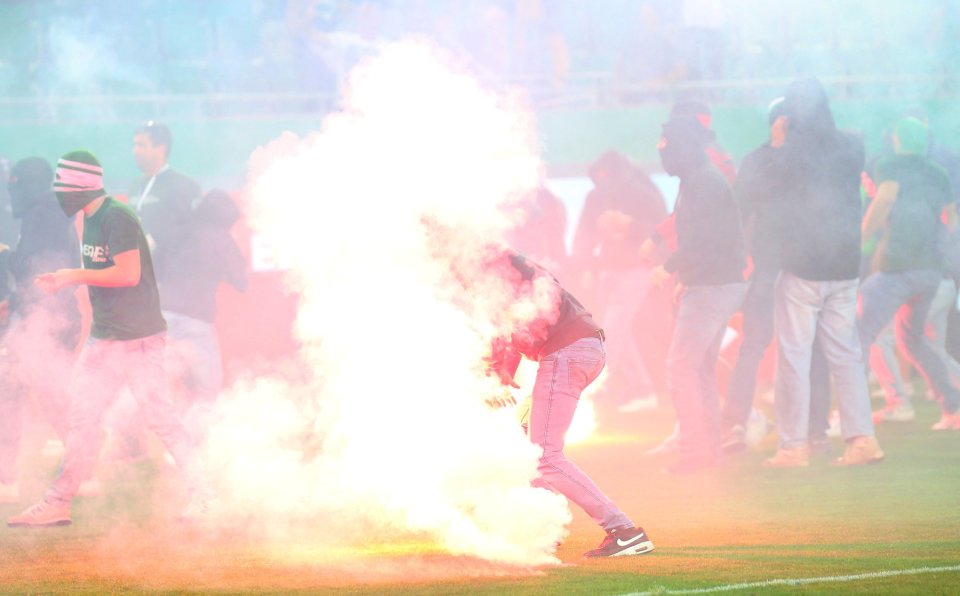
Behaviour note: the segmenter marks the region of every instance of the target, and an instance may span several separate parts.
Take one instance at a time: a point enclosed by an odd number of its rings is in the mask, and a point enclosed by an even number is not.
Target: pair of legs
[[[187,429],[194,444],[202,443],[214,415],[214,405],[221,391],[223,379],[221,353],[215,328],[212,323],[170,311],[164,311],[163,315],[168,325],[164,363],[172,402]],[[125,395],[111,408],[107,418],[107,427],[115,438],[116,455],[136,457],[144,455],[144,430],[143,411],[136,401]]]
[[[946,413],[953,413],[960,409],[960,389],[951,382],[947,365],[924,336],[927,314],[940,286],[941,274],[936,271],[915,270],[891,273],[885,272],[874,273],[866,279],[860,290],[861,300],[859,320],[860,338],[864,349],[868,349],[876,339],[881,330],[893,320],[897,344],[908,359],[926,380]]]
[[[601,372],[605,363],[605,351],[601,339],[592,337],[578,340],[542,359],[539,365],[533,390],[528,432],[531,441],[543,449],[538,468],[539,477],[534,484],[560,493],[580,507],[606,531],[633,526],[632,522],[596,485],[587,475],[565,457],[563,452],[565,435],[571,423],[582,392]]]
[[[848,441],[858,437],[873,437],[874,431],[856,318],[858,280],[822,281],[805,280],[783,271],[776,285],[775,316],[778,344],[778,359],[775,386],[775,407],[781,449],[795,449],[807,446],[811,433],[811,417],[820,422],[821,415],[811,416],[811,371],[815,344],[822,352],[838,403],[843,438]]]
[[[720,454],[720,411],[716,369],[718,357],[727,322],[740,306],[745,290],[743,282],[713,286],[694,286],[685,288],[681,296],[672,339],[667,358],[667,379],[678,421],[678,436],[681,461],[713,462]]]
[[[122,387],[128,387],[143,413],[146,426],[156,433],[173,457],[193,488],[195,477],[191,471],[192,454],[189,437],[167,395],[164,362],[165,337],[163,333],[140,339],[121,341],[89,339],[82,350],[72,376],[70,388],[71,402],[68,430],[62,470],[45,495],[47,501],[69,502],[74,497],[81,482],[93,474],[103,439],[101,420],[106,410],[115,400]]]
[[[746,427],[756,391],[756,380],[759,366],[774,337],[774,308],[777,278],[780,274],[778,270],[770,272],[754,272],[741,308],[743,314],[742,339],[737,361],[729,382],[723,413],[723,426],[725,431],[740,427]],[[809,436],[813,442],[825,440],[828,426],[831,397],[829,371],[825,357],[815,341],[811,361],[810,387],[811,391]]]

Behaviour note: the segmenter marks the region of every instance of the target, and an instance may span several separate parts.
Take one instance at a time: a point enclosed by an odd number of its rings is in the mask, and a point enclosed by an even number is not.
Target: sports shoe
[[[751,411],[746,423],[745,432],[745,440],[748,447],[754,447],[763,440],[768,434],[774,430],[774,424],[766,417],[762,411],[754,408]]]
[[[7,504],[19,502],[20,496],[19,485],[16,481],[8,484],[0,482],[0,503]]]
[[[69,501],[49,501],[44,499],[24,510],[21,514],[12,516],[7,519],[7,526],[12,527],[40,527],[63,526],[71,524],[71,505]]]
[[[633,413],[641,411],[657,409],[658,401],[656,396],[651,394],[644,398],[635,398],[617,407],[617,410],[621,413]]]
[[[658,445],[646,451],[646,455],[658,455],[676,453],[679,449],[679,425],[676,424],[671,434]]]
[[[628,527],[608,531],[599,547],[584,553],[583,557],[607,557],[643,554],[654,550],[654,546],[642,528],[634,527]]]
[[[953,413],[942,413],[941,418],[938,422],[932,425],[931,429],[936,431],[947,430],[960,430],[960,411]]]
[[[878,463],[883,460],[885,456],[874,436],[861,436],[853,439],[849,442],[842,456],[829,463],[834,466],[852,466]]]
[[[833,410],[830,415],[828,421],[829,426],[826,432],[827,437],[837,438],[842,436],[842,432],[841,427],[839,411]]]
[[[794,448],[779,448],[773,456],[763,461],[763,467],[772,468],[784,468],[807,467],[809,464],[809,449],[806,445]]]
[[[743,452],[747,449],[746,431],[743,425],[735,425],[724,433],[721,439],[721,450],[726,454],[731,454]]]
[[[890,422],[902,422],[913,421],[915,418],[915,412],[912,407],[901,404],[897,404],[888,406],[873,412],[873,423]]]

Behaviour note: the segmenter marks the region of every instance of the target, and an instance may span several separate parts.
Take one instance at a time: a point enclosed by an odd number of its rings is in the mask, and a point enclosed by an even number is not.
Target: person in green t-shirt
[[[859,330],[863,352],[868,353],[878,334],[890,321],[894,319],[898,347],[916,367],[933,390],[942,406],[942,419],[933,426],[934,430],[960,429],[960,388],[951,382],[944,362],[924,339],[924,329],[928,311],[940,284],[943,265],[938,243],[944,212],[950,225],[956,225],[956,207],[952,200],[949,177],[943,169],[925,156],[928,140],[926,125],[914,118],[904,118],[896,123],[893,137],[896,154],[879,162],[874,170],[877,192],[864,217],[861,232],[863,242],[870,242],[881,229],[884,233],[875,258],[878,270],[865,280],[860,290]],[[910,402],[888,404],[881,417],[894,413],[908,419],[913,414]]]
[[[206,511],[206,500],[197,489],[188,434],[168,397],[164,370],[165,322],[162,316],[149,248],[139,220],[130,208],[107,195],[102,184],[103,170],[97,158],[88,151],[74,151],[63,156],[58,162],[54,189],[61,207],[69,218],[83,210],[82,268],[66,268],[37,276],[35,283],[43,292],[54,293],[79,284],[88,286],[93,315],[91,333],[79,356],[70,384],[70,424],[61,472],[40,501],[6,521],[10,527],[35,527],[71,524],[71,502],[83,480],[91,476],[102,441],[100,422],[105,411],[115,400],[122,386],[129,388],[144,414],[146,425],[156,433],[187,477],[192,496],[184,516],[191,517]]]

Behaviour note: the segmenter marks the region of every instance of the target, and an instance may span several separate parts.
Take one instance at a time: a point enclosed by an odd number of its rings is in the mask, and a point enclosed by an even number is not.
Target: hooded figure
[[[48,162],[38,156],[18,161],[12,168],[8,184],[13,215],[21,221],[19,242],[14,250],[0,253],[0,260],[11,273],[16,283],[16,289],[11,300],[11,310],[25,316],[28,310],[39,304],[66,320],[64,341],[72,350],[79,328],[79,316],[74,295],[70,292],[61,292],[49,297],[44,296],[34,287],[33,278],[39,273],[78,266],[77,247],[79,243],[72,221],[64,216],[51,189],[54,175]]]
[[[786,91],[783,108],[787,121],[787,138],[780,154],[784,226],[782,245],[783,269],[805,279],[815,281],[832,281],[853,279],[859,277],[861,208],[859,185],[865,161],[863,145],[857,138],[837,130],[824,88],[817,79],[801,79],[791,84]]]

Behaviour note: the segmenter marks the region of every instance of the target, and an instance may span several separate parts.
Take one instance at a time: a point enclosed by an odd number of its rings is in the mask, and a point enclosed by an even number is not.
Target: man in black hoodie
[[[215,326],[217,290],[223,282],[238,290],[245,290],[247,283],[246,260],[229,231],[241,214],[227,191],[216,189],[209,192],[197,206],[180,242],[168,252],[168,257],[157,269],[158,278],[165,280],[159,285],[162,313],[168,325],[168,342],[166,350],[166,364],[176,402],[195,443],[203,439],[212,407],[220,392],[222,384],[222,365],[220,348]]]
[[[738,211],[729,185],[723,176],[708,160],[707,149],[714,135],[693,116],[673,116],[664,126],[658,148],[665,173],[680,177],[680,187],[675,209],[676,249],[664,264],[652,271],[652,282],[659,286],[673,273],[684,287],[679,299],[674,332],[667,358],[667,380],[676,411],[679,427],[679,460],[667,469],[667,473],[684,474],[717,464],[720,454],[720,413],[717,389],[716,365],[727,321],[738,309],[744,294],[745,252]],[[662,240],[655,230],[651,238],[656,244]]]
[[[0,358],[0,502],[16,500],[17,461],[21,435],[21,415],[24,398],[32,391],[39,399],[39,405],[61,440],[66,440],[68,397],[64,379],[68,378],[80,329],[80,317],[74,293],[68,291],[46,296],[33,284],[33,277],[49,270],[79,266],[77,237],[72,220],[66,217],[60,208],[52,189],[54,174],[49,162],[37,156],[19,161],[12,168],[8,186],[13,216],[21,221],[20,236],[15,249],[0,248],[0,272],[9,272],[15,283],[15,291],[1,304],[11,324],[2,339],[2,354]]]
[[[770,467],[797,467],[809,465],[810,369],[814,340],[826,357],[840,407],[842,433],[847,445],[844,455],[831,463],[844,466],[879,462],[884,456],[875,438],[856,317],[860,259],[860,180],[865,158],[862,142],[836,128],[824,89],[816,79],[802,79],[789,85],[783,107],[788,121],[786,139],[776,158],[776,166],[782,185],[782,271],[776,288],[775,313],[778,353],[775,404],[780,443],[777,453],[763,463]]]

